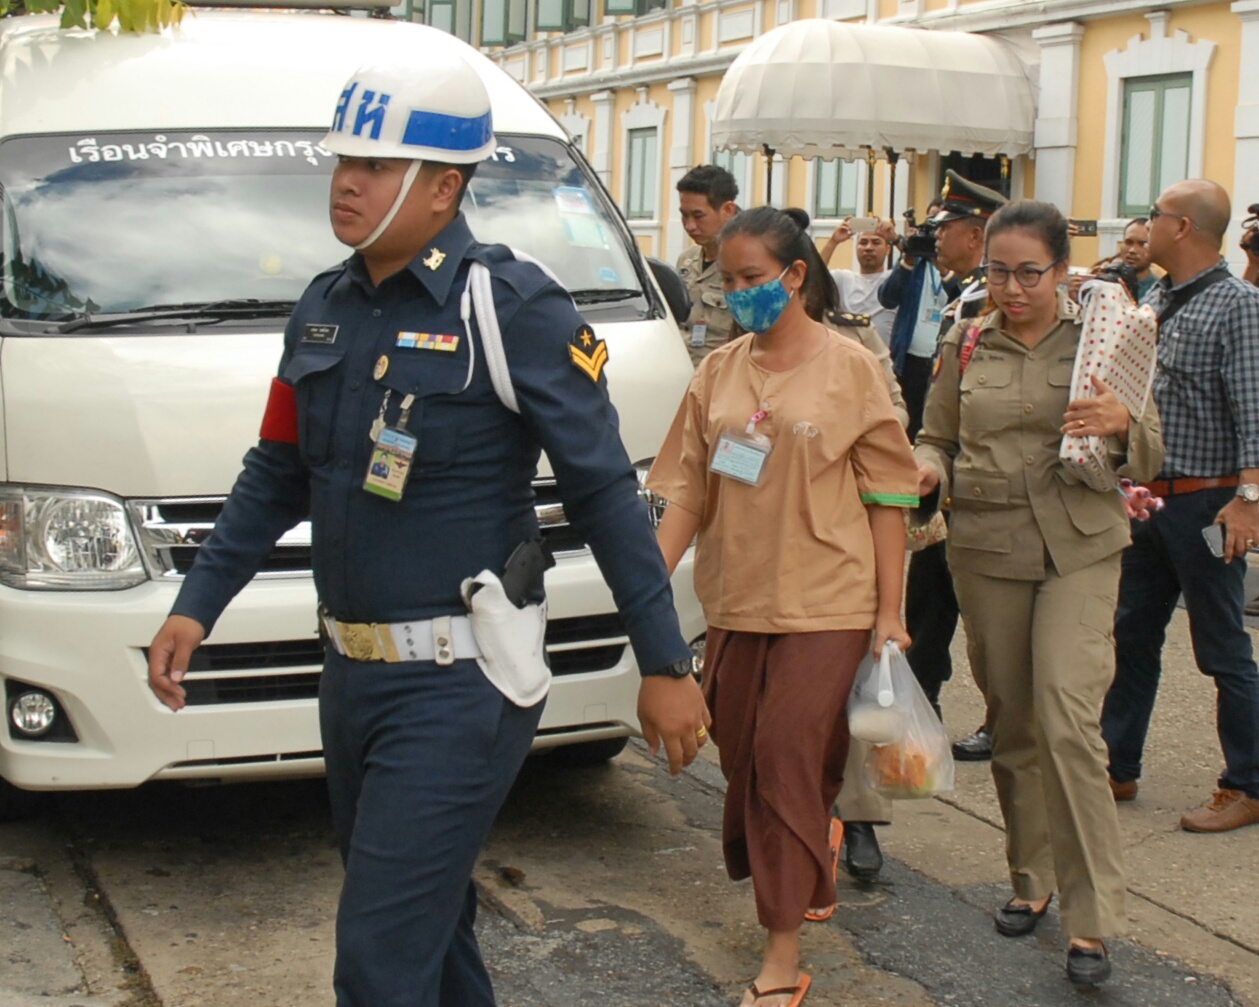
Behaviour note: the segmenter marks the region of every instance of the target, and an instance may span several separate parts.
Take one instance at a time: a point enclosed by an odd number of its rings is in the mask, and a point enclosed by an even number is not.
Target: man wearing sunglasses
[[[1259,674],[1243,619],[1246,553],[1259,542],[1259,290],[1230,275],[1220,251],[1230,216],[1229,196],[1218,184],[1202,179],[1175,183],[1161,194],[1149,213],[1150,260],[1167,271],[1145,300],[1159,315],[1158,365],[1152,389],[1161,418],[1166,451],[1163,470],[1149,490],[1165,499],[1165,508],[1145,523],[1133,522],[1133,543],[1125,552],[1115,631],[1117,658],[1116,676],[1103,705],[1102,728],[1109,749],[1112,792],[1119,801],[1136,797],[1143,749],[1158,686],[1165,630],[1180,595],[1184,598],[1198,669],[1215,680],[1219,696],[1217,722],[1226,768],[1208,805],[1181,817],[1181,828],[1193,832],[1222,832],[1259,822]],[[1213,554],[1203,534],[1209,527],[1223,540],[1222,556]]]

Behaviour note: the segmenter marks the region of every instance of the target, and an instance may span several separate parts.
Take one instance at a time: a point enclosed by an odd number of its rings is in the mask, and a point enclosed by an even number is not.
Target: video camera
[[[1242,248],[1253,255],[1259,255],[1259,247],[1256,247],[1256,243],[1259,238],[1259,202],[1248,206],[1247,211],[1250,215],[1242,221],[1243,235],[1240,243]]]
[[[904,211],[906,234],[902,246],[902,254],[907,257],[933,260],[936,253],[935,236],[938,226],[929,219],[915,224],[915,210],[911,207]]]

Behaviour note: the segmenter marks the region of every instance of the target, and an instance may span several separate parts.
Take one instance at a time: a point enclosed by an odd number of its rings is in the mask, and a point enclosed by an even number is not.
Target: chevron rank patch
[[[582,325],[576,331],[569,344],[570,358],[575,366],[597,384],[604,367],[608,360],[608,353],[605,341],[597,338],[589,325]]]

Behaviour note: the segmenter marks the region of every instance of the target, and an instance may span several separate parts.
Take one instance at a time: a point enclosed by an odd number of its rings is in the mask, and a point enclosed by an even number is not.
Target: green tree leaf
[[[87,0],[67,0],[62,10],[61,23],[62,28],[78,27],[79,28],[86,28]]]
[[[106,29],[116,20],[122,30],[131,32],[160,31],[171,25],[181,23],[187,6],[177,0],[24,0],[17,10],[32,13],[61,13],[60,23],[62,28],[87,27],[89,12],[93,27]],[[14,12],[14,0],[0,0],[0,17]]]

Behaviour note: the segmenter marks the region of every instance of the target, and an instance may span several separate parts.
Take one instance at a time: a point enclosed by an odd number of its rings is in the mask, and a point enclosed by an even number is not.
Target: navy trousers
[[[530,748],[545,703],[524,710],[511,704],[487,681],[475,661],[462,660],[444,668],[432,662],[360,663],[328,652],[320,687],[320,721],[334,824],[346,871],[336,922],[337,952],[334,979],[337,1007],[493,1007],[495,1000],[473,931],[477,900],[472,874],[479,852]]]
[[[1217,689],[1217,725],[1226,768],[1218,786],[1259,798],[1259,674],[1244,621],[1246,562],[1239,558],[1228,564],[1210,554],[1201,532],[1236,492],[1229,487],[1167,497],[1164,509],[1146,522],[1133,522],[1133,543],[1124,553],[1115,628],[1117,673],[1103,705],[1102,729],[1109,751],[1111,777],[1124,783],[1141,777],[1143,751],[1161,674],[1161,655],[1166,629],[1180,595],[1184,596],[1195,659],[1200,671],[1214,679]]]

